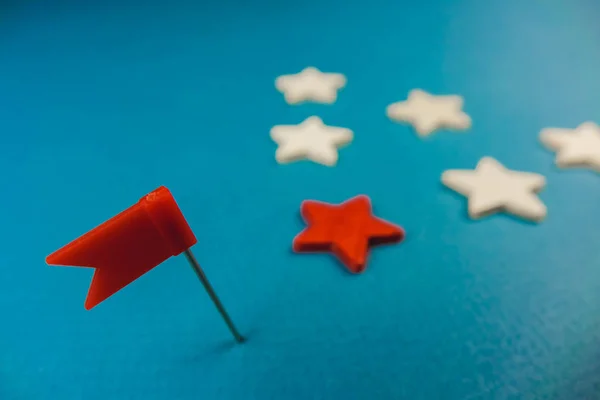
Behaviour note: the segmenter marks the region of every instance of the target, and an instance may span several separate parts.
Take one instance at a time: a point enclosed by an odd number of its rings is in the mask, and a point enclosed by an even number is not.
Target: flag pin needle
[[[245,338],[241,335],[235,326],[207,278],[203,270],[199,264],[191,250],[187,249],[184,253],[189,263],[204,287],[206,291],[216,307],[237,342],[240,343],[244,342]]]

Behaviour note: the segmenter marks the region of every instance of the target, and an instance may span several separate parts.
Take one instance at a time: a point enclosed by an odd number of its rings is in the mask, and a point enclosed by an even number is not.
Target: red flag
[[[85,308],[89,310],[169,258],[180,254],[195,244],[197,240],[167,187],[160,187],[142,198],[139,202],[83,235],[45,258],[48,265],[91,267],[95,270],[85,303]]]

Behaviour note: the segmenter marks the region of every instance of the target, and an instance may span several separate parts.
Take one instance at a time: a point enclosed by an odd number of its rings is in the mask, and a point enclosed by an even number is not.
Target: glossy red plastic
[[[370,246],[401,241],[404,237],[404,230],[400,227],[391,223],[373,216],[369,197],[360,195],[338,205],[309,200],[303,202],[301,206],[301,214],[308,226],[293,240],[293,251],[298,252],[331,252],[336,255],[345,266],[353,273],[360,273],[365,269]]]
[[[142,198],[139,202],[83,235],[47,257],[46,262],[51,265],[89,267],[95,270],[85,303],[85,308],[89,310],[169,258],[180,254],[195,244],[197,240],[168,188],[160,187]]]

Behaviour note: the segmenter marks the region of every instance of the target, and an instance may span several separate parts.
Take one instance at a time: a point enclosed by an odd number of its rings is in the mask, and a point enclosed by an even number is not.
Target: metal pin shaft
[[[184,253],[189,263],[206,290],[209,296],[214,303],[217,309],[237,342],[240,343],[244,342],[244,337],[239,333],[211,285],[202,269],[190,249],[187,249]]]

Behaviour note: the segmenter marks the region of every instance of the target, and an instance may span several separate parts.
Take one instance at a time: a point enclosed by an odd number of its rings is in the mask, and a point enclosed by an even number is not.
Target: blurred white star
[[[273,127],[270,133],[271,137],[278,145],[275,155],[276,161],[281,164],[295,161],[305,159],[328,166],[335,166],[338,160],[338,148],[349,143],[353,140],[353,133],[350,129],[325,125],[321,119],[317,116],[313,116],[308,118],[298,125],[278,125]]]
[[[463,98],[457,95],[446,95],[440,96],[432,95],[420,89],[415,89],[410,92],[407,100],[394,103],[389,105],[386,110],[388,117],[393,120],[399,122],[406,122],[412,124],[419,136],[427,136],[439,129],[444,128],[459,130],[467,130],[471,125],[471,119],[468,114],[462,111],[463,103]]]
[[[555,128],[546,128],[541,131],[540,136],[541,142],[547,147],[557,152],[555,160],[556,165],[562,168],[575,167],[579,167],[590,168],[600,173],[600,128],[595,122],[585,122],[575,129]]]
[[[539,192],[545,185],[545,177],[540,174],[510,170],[491,157],[484,157],[478,163],[475,170],[448,170],[443,173],[441,179],[443,184],[468,198],[468,212],[470,217],[476,219],[496,212],[502,211],[528,219],[536,221],[540,221],[544,219],[547,213],[547,208],[535,193]]]
[[[288,104],[296,104],[309,101],[318,103],[333,104],[337,99],[337,92],[345,86],[347,81],[345,75],[338,73],[324,73],[313,67],[308,67],[296,74],[285,75],[278,77],[275,81],[275,85],[278,91],[284,94],[284,98]]]

